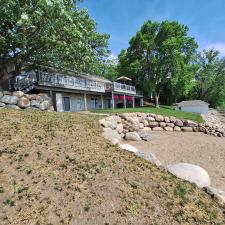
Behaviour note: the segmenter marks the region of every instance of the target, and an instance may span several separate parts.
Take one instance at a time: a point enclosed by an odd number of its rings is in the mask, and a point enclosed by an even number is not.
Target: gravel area
[[[225,138],[218,138],[200,133],[182,133],[168,132],[162,131],[164,132],[152,132],[152,137],[151,141],[147,142],[142,141],[140,142],[129,142],[134,146],[144,152],[150,152],[154,153],[159,160],[165,165],[178,163],[183,162],[194,164],[200,166],[206,170],[209,174],[211,179],[212,186],[221,189],[225,191]]]

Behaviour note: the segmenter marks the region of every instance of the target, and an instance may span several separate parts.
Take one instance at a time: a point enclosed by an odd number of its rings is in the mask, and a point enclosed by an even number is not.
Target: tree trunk
[[[156,94],[155,97],[155,107],[158,108],[159,108],[159,95]]]

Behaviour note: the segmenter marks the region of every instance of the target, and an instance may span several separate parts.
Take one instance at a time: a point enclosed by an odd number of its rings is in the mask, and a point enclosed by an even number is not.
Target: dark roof
[[[179,103],[176,104],[179,106],[203,106],[208,105],[206,106],[210,105],[206,102],[199,100],[191,100],[189,101],[183,101]]]

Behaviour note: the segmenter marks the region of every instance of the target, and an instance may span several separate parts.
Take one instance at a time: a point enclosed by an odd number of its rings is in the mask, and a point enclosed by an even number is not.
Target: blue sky
[[[110,48],[113,56],[117,56],[120,52],[122,48],[127,48],[130,38],[138,31],[145,20],[160,21],[167,19],[170,20],[176,20],[183,24],[187,25],[190,29],[189,34],[197,40],[200,49],[211,48],[215,48],[221,51],[221,52],[225,57],[225,0],[83,0],[85,1],[80,5],[87,8],[92,17],[97,23],[97,27],[99,32],[110,34]]]

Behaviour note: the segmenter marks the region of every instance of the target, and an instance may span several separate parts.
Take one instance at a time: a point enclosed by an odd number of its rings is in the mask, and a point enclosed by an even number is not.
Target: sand
[[[206,135],[201,133],[194,133],[156,132],[152,132],[152,140],[148,142],[140,141],[142,142],[129,142],[134,146],[144,152],[150,152],[154,153],[159,160],[165,165],[178,163],[183,162],[194,164],[200,166],[206,170],[209,174],[211,179],[211,186],[218,188],[225,191],[225,138],[219,138],[211,136]]]

